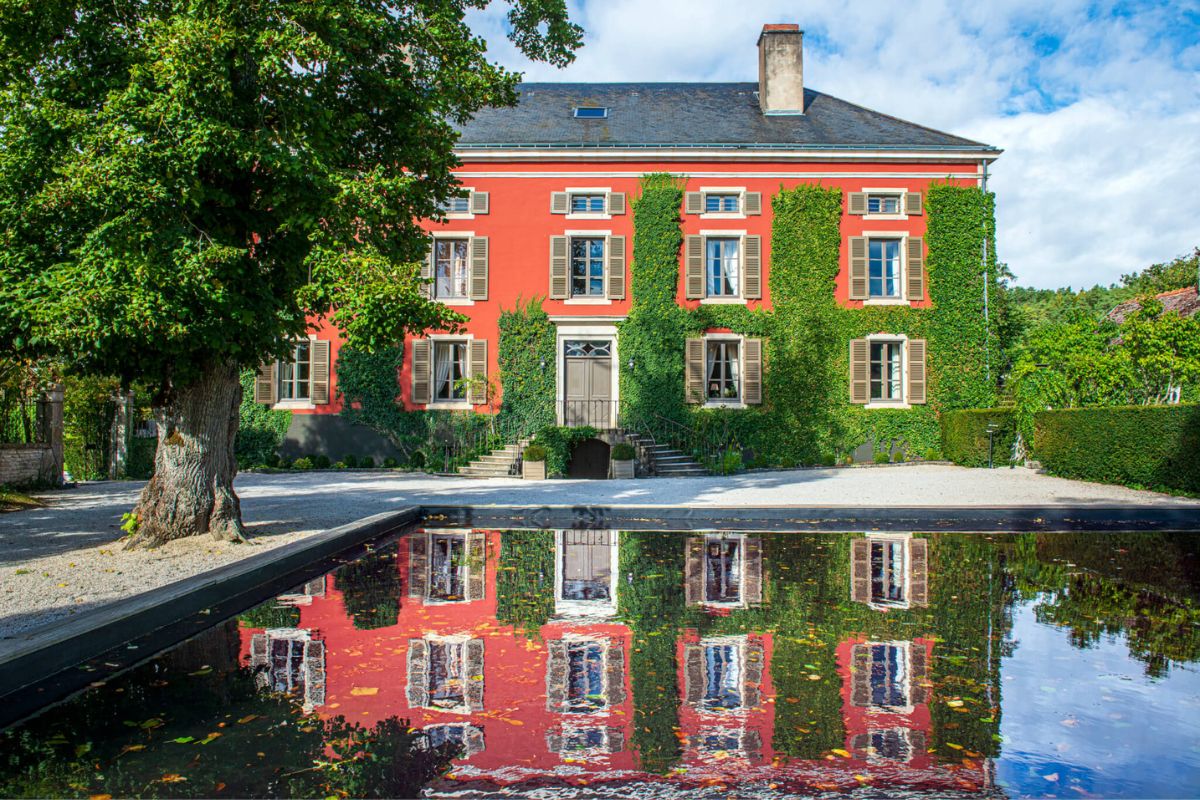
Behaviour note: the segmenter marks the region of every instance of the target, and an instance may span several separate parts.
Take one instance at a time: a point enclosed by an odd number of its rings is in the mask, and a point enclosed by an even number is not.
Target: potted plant
[[[633,446],[624,442],[614,444],[610,451],[611,471],[611,477],[615,479],[631,479],[635,477],[636,452]]]
[[[543,446],[536,444],[530,444],[523,450],[522,469],[523,478],[529,480],[546,480],[546,463],[547,451]]]

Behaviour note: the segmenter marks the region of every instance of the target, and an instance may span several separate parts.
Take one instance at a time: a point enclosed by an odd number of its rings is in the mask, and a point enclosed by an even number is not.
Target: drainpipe
[[[982,261],[983,293],[985,327],[985,378],[990,384],[990,327],[989,294],[988,251],[988,246],[986,226],[986,220],[983,224]],[[985,159],[982,163],[982,176],[981,187],[983,192],[987,192],[988,163]]]

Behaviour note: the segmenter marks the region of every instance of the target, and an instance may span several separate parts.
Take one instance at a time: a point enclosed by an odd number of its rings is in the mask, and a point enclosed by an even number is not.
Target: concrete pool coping
[[[333,528],[296,542],[81,614],[62,624],[49,625],[16,637],[0,658],[0,730],[97,682],[146,660],[212,625],[210,619],[223,620],[309,579],[314,566],[416,524],[494,528],[592,528],[628,530],[893,531],[1002,533],[1009,532],[1123,531],[1200,532],[1200,517],[1195,506],[1153,506],[899,507],[868,509],[847,506],[822,508],[778,506],[722,508],[716,507],[550,505],[482,506],[443,504],[408,506]],[[105,671],[86,663],[106,654]],[[128,652],[113,655],[124,644]]]

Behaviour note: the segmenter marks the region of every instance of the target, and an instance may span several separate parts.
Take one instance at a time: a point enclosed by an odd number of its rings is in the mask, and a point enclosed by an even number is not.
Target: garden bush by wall
[[[1034,454],[1050,473],[1064,477],[1147,488],[1200,492],[1200,404],[1168,406],[1133,406],[1072,409],[1040,412],[1034,416]]]
[[[996,428],[992,438],[992,464],[1003,465],[1011,462],[1016,435],[1016,418],[1013,410],[1006,408],[955,410],[944,411],[941,416],[942,452],[945,458],[959,465],[974,467],[987,467],[989,458],[989,440],[987,431],[989,424],[995,424]]]

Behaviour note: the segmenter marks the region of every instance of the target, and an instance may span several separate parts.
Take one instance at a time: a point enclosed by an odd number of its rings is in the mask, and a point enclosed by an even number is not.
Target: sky
[[[1024,287],[1080,287],[1117,282],[1121,275],[1189,253],[1200,244],[1200,0],[1158,3],[1099,3],[1080,0],[912,0],[908,2],[755,0],[568,0],[573,20],[585,28],[585,44],[565,70],[526,60],[504,36],[505,3],[472,14],[472,27],[487,40],[491,57],[533,81],[757,81],[757,37],[763,23],[797,23],[805,31],[804,78],[806,86],[892,115],[1002,148],[1005,152],[992,166],[989,187],[997,195],[998,253]]]

